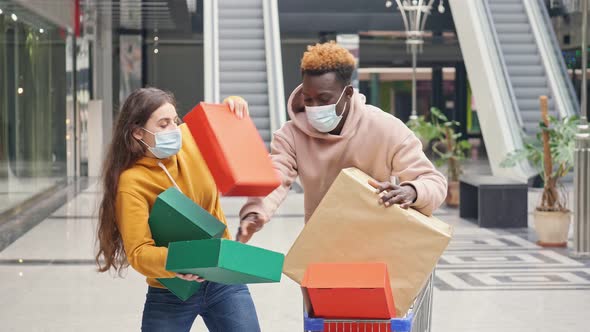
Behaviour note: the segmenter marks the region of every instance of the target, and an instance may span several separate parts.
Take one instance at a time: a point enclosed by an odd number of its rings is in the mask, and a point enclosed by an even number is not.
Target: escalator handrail
[[[574,115],[580,112],[579,107],[573,86],[568,74],[564,59],[556,50],[560,50],[559,44],[555,36],[549,16],[546,8],[537,0],[525,0],[524,4],[527,11],[540,54],[543,60],[544,67],[549,79],[550,86],[557,108],[558,114],[562,118]]]
[[[481,16],[487,19],[488,27],[490,28],[492,41],[500,66],[501,75],[504,79],[505,85],[505,90],[508,94],[508,98],[510,103],[511,109],[513,110],[512,114],[516,119],[518,126],[518,130],[511,130],[511,133],[517,132],[520,135],[517,139],[515,136],[515,142],[521,141],[525,129],[523,121],[513,88],[511,83],[510,76],[507,71],[507,66],[505,62],[504,56],[501,50],[501,46],[494,22],[493,22],[488,0],[481,2],[481,9],[485,12]]]
[[[262,0],[263,6],[264,31],[265,39],[265,51],[267,71],[269,106],[269,115],[271,132],[278,130],[286,121],[286,112],[284,86],[282,64],[281,41],[279,22],[279,14],[277,0]]]

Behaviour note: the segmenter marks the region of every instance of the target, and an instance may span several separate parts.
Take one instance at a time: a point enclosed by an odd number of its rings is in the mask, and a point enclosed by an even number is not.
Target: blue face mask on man
[[[141,128],[150,134],[154,135],[155,141],[155,146],[151,147],[146,143],[142,139],[141,142],[145,144],[150,152],[158,159],[164,159],[174,155],[178,153],[182,146],[182,137],[180,127],[172,130],[154,133],[144,128]]]
[[[324,133],[330,132],[336,128],[342,119],[344,111],[341,115],[337,115],[336,106],[340,101],[346,89],[346,86],[342,92],[339,98],[335,104],[324,105],[320,106],[305,106],[306,115],[309,122],[317,131]],[[346,109],[347,104],[346,102],[343,109]]]

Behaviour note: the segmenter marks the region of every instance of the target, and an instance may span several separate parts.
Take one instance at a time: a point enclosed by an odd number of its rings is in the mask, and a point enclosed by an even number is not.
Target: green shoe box
[[[200,276],[209,281],[226,284],[270,283],[275,282],[280,282],[284,260],[283,254],[225,239],[208,239],[210,240],[184,241],[170,243],[168,253],[166,269],[173,272],[195,274]]]
[[[178,241],[221,238],[227,226],[218,220],[175,188],[170,188],[159,195],[152,208],[148,222],[154,239],[157,246],[168,246],[170,242]],[[200,283],[193,281],[187,281],[177,278],[161,278],[157,280],[179,298],[185,301],[198,291],[201,285]]]
[[[222,237],[226,228],[225,224],[221,222],[189,198],[183,194],[176,188],[171,188],[159,194],[152,208],[148,222],[154,239],[157,246],[167,246],[169,242],[192,240],[198,240]]]

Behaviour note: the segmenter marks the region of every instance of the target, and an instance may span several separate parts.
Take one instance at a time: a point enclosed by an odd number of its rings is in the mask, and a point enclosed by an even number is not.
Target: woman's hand
[[[197,275],[191,274],[184,274],[176,273],[176,277],[177,277],[183,280],[190,281],[195,281],[201,283],[205,281],[206,280]]]
[[[379,196],[379,204],[383,204],[387,207],[391,206],[395,204],[399,204],[401,208],[407,209],[415,202],[417,197],[417,193],[413,186],[407,185],[400,186],[393,184],[389,182],[378,182],[370,179],[369,184],[375,188],[376,192]]]
[[[244,116],[249,116],[248,104],[242,97],[236,96],[230,96],[226,98],[225,98],[223,102],[223,103],[228,105],[231,111],[240,119],[244,118]]]

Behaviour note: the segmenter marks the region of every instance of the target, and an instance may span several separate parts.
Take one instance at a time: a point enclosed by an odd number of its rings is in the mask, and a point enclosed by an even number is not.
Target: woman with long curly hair
[[[260,330],[255,308],[248,288],[244,285],[224,285],[204,280],[196,275],[184,275],[170,272],[165,269],[168,248],[156,246],[148,224],[149,213],[158,195],[173,186],[221,221],[226,223],[220,203],[220,197],[212,177],[186,125],[181,125],[177,114],[173,95],[155,88],[145,88],[134,91],[126,100],[118,117],[112,141],[103,167],[103,198],[100,205],[98,235],[99,249],[96,258],[100,273],[112,270],[121,272],[130,265],[140,273],[147,277],[148,288],[143,312],[142,331],[189,331],[196,317],[200,314],[210,331],[231,332],[256,331]],[[180,300],[156,280],[160,278],[175,278],[202,283],[198,292],[186,301]],[[247,104],[241,97],[229,97],[225,102],[238,117],[243,117],[247,110]],[[224,237],[230,239],[227,229]]]

